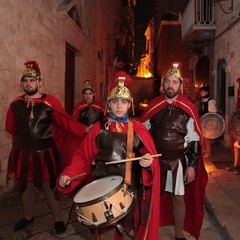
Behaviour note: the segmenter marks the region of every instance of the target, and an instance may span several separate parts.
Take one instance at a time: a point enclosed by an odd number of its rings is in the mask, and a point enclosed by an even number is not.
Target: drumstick
[[[125,162],[139,160],[143,158],[141,157],[137,157],[135,158],[124,159],[122,160],[117,160],[109,162],[105,162],[105,164],[114,164],[121,163]],[[157,157],[163,155],[161,154],[154,154],[156,155],[151,155],[151,157]]]
[[[76,179],[86,174],[87,173],[80,173],[82,174],[75,175],[75,176],[68,179],[65,181],[71,181]]]

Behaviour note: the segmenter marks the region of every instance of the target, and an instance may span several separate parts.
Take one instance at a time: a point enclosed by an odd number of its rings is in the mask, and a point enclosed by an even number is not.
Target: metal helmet
[[[113,88],[110,92],[110,93],[107,99],[107,102],[114,99],[125,99],[131,102],[133,102],[133,99],[130,91],[124,84],[126,77],[118,77],[117,82],[117,86]]]
[[[82,92],[83,93],[87,90],[91,90],[94,94],[95,92],[95,91],[91,84],[91,81],[90,80],[86,80],[84,83],[84,86]]]
[[[172,76],[176,77],[182,82],[183,82],[183,78],[179,69],[178,70],[179,64],[180,63],[173,63],[173,64],[172,68],[169,69],[164,76],[163,80],[164,79],[170,76]]]
[[[37,62],[35,61],[30,61],[23,64],[27,67],[26,68],[23,72],[22,74],[21,81],[26,77],[32,77],[39,81],[41,81],[41,74],[39,66]]]

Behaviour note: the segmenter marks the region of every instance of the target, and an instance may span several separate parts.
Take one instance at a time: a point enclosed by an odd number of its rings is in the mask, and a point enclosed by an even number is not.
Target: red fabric
[[[51,125],[53,137],[58,148],[60,153],[64,145],[64,141],[67,135],[74,135],[78,139],[83,138],[86,127],[85,125],[79,123],[71,118],[65,111],[62,106],[60,102],[56,97],[46,94],[44,94],[45,97],[33,99],[36,105],[41,102],[49,106],[54,110],[52,115],[53,121]],[[15,117],[12,111],[11,105],[10,106],[7,113],[5,125],[7,131],[15,138]],[[43,180],[49,180],[48,172],[44,158],[41,159],[42,162]],[[12,104],[18,101],[26,101],[24,95],[18,97],[11,103]],[[20,168],[13,170],[14,166],[9,166],[9,173],[10,173],[16,170],[20,175]],[[32,180],[32,176],[30,171],[28,178],[30,180]],[[30,167],[32,164],[32,159],[31,156],[29,160]],[[63,158],[63,166],[65,164]],[[55,162],[53,166],[56,168]]]
[[[146,191],[146,195],[149,196],[148,200],[150,205],[149,208],[149,212],[146,224],[141,226],[138,230],[137,239],[146,239],[157,240],[159,235],[159,214],[158,216],[160,201],[159,202],[160,190],[160,178],[159,163],[158,158],[154,158],[154,160],[151,166],[151,174],[147,170],[143,168],[142,172],[143,178],[143,184],[146,186],[150,186]],[[86,172],[88,176],[90,172],[90,166],[94,158],[98,154],[98,149],[94,141],[96,137],[100,132],[100,124],[98,121],[91,129],[82,142],[81,145],[74,154],[73,159],[71,165],[66,168],[60,176],[65,175],[72,177],[80,173]],[[143,142],[146,148],[150,154],[156,154],[156,152],[152,138],[144,125],[137,121],[133,121],[134,131],[140,138]],[[65,188],[61,188],[57,183],[57,189],[61,192],[65,193],[69,193],[73,191],[84,179],[84,177],[71,181],[70,185]],[[114,131],[115,128],[114,123],[110,125],[110,130]],[[123,122],[122,123],[125,127],[125,131],[127,131],[127,124]]]
[[[237,81],[239,84],[237,94],[236,108],[237,109],[239,109],[240,107],[240,78],[238,78]]]
[[[203,219],[204,215],[204,211],[203,207],[205,192],[208,176],[203,162],[202,151],[201,152],[196,169],[195,181],[186,186],[185,191],[185,196],[184,196],[186,207],[186,214],[185,219],[184,230],[188,232],[192,235],[197,239],[199,237]],[[180,108],[187,112],[194,120],[194,129],[200,137],[200,144],[202,149],[203,140],[202,139],[202,133],[200,121],[197,110],[194,104],[187,98],[182,95],[178,95],[177,99],[171,104],[174,106]],[[160,222],[161,225],[174,225],[174,221],[172,213],[172,203],[169,194],[165,193],[161,199]],[[165,95],[160,95],[162,96],[157,97],[150,102],[146,110],[145,110],[140,118],[140,122],[145,122],[153,116],[168,104],[166,98],[165,100]]]
[[[79,112],[84,109],[88,107],[88,103],[87,105],[86,101],[82,101],[78,103],[74,108],[71,114],[72,118],[76,120],[78,120],[79,116]],[[93,109],[100,111],[104,114],[104,112],[100,106],[101,106],[100,102],[96,101],[94,101],[91,105]]]
[[[125,77],[126,79],[124,83],[124,84],[126,87],[132,82],[132,78],[127,73],[123,71],[117,71],[114,75],[111,80],[108,88],[108,92],[110,93],[110,92],[113,88],[117,86],[117,79],[120,77]]]
[[[239,85],[238,86],[237,95],[235,109],[234,111],[238,110],[239,108],[240,110],[240,77],[235,81],[238,82]],[[231,149],[234,154],[234,144],[236,141],[233,137],[232,132],[233,131],[230,131],[231,143]]]
[[[79,136],[69,135],[62,138],[63,142],[59,145],[63,146],[61,148],[61,153],[63,160],[64,158],[64,163],[63,168],[64,168],[70,164],[73,157],[73,155],[76,150],[80,145],[83,138],[86,134],[85,132],[82,138],[77,137]],[[87,105],[86,101],[81,101],[76,105],[71,114],[71,116],[74,120],[78,121],[80,111],[86,108],[88,108],[88,103]],[[100,102],[96,101],[94,101],[91,105],[93,109],[100,111],[104,114],[104,112],[100,106]],[[86,127],[88,126],[83,125]]]
[[[59,102],[58,106],[54,107],[56,117],[57,116],[65,115],[64,116],[62,120],[57,117],[56,121],[55,130],[55,141],[57,145],[61,155],[62,161],[62,165],[63,169],[70,164],[69,162],[71,158],[72,153],[76,150],[79,145],[80,145],[81,141],[85,135],[85,129],[88,127],[78,122],[68,115],[64,109],[63,108],[60,102],[58,101]],[[46,104],[48,100],[49,99],[46,99]],[[60,115],[58,114],[61,113]]]

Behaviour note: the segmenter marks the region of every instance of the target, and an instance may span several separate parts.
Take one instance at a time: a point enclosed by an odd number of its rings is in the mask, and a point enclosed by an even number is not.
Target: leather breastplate
[[[99,150],[99,151],[96,157],[95,156],[95,161],[97,165],[95,173],[95,178],[97,178],[108,175],[114,174],[120,175],[124,177],[125,173],[125,163],[115,164],[109,165],[105,165],[105,162],[124,159],[126,158],[127,140],[127,133],[113,132],[105,130],[104,125],[105,121],[101,121],[101,132],[96,138],[96,144]],[[138,150],[141,144],[140,145],[141,142],[139,138],[134,133],[134,137],[133,150],[135,153],[135,155],[140,156],[140,154]]]
[[[27,102],[21,100],[12,105],[12,110],[14,114],[15,118],[16,127],[15,134],[15,141],[20,145],[24,144],[30,147],[33,143],[33,145],[40,144],[44,142],[50,143],[52,139],[52,135],[51,126],[53,109],[47,105],[41,102],[39,103],[35,103],[33,107],[33,112],[34,118],[32,119],[29,118],[32,108],[27,106]]]
[[[181,109],[173,106],[169,104],[150,119],[151,127],[150,131],[153,137],[157,151],[162,154],[162,158],[165,159],[172,160],[176,159],[184,154],[185,150],[184,144],[185,142],[185,137],[187,134],[187,130],[186,125],[190,117],[188,114]]]
[[[79,112],[79,118],[78,122],[79,122],[85,125],[89,126],[93,124],[99,120],[100,120],[101,116],[101,111],[95,109],[90,106],[84,109]]]

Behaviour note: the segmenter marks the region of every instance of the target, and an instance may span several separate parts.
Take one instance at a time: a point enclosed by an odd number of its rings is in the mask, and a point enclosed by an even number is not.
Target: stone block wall
[[[5,132],[5,123],[6,113],[10,103],[18,96],[22,94],[20,83],[21,74],[24,69],[24,62],[31,60],[36,60],[39,64],[41,70],[43,83],[42,92],[46,92],[55,96],[61,101],[64,107],[65,75],[65,54],[66,44],[70,44],[76,51],[75,62],[76,66],[75,81],[75,103],[81,100],[81,89],[85,80],[89,79],[92,80],[98,97],[100,94],[101,75],[97,53],[99,49],[103,50],[104,56],[103,62],[104,66],[107,58],[107,49],[111,48],[114,44],[115,39],[108,38],[108,35],[116,35],[116,30],[115,15],[120,6],[120,0],[104,0],[100,1],[96,0],[87,1],[83,0],[75,1],[82,25],[80,29],[67,15],[65,9],[59,9],[58,3],[64,1],[48,0],[2,0],[0,11],[0,24],[1,22],[0,35],[0,102],[2,114],[0,114],[0,197],[13,189],[14,183],[12,180],[7,186],[6,181],[7,161],[11,145],[11,137]]]

